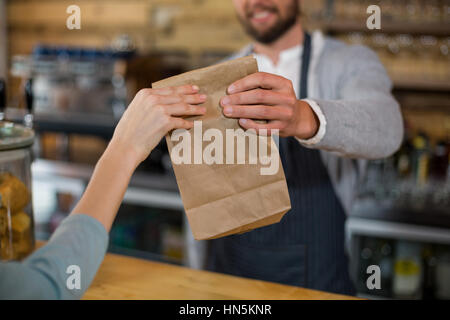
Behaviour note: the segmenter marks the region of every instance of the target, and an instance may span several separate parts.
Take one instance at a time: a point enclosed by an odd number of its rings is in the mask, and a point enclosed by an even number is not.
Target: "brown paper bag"
[[[250,137],[245,145],[245,162],[238,162],[237,137],[234,141],[234,155],[227,150],[226,129],[241,130],[240,137],[243,132],[236,119],[227,118],[223,115],[219,100],[224,96],[229,85],[239,79],[258,71],[256,60],[252,57],[246,57],[189,72],[154,83],[152,88],[159,88],[189,84],[199,86],[200,92],[209,95],[205,104],[207,111],[204,116],[189,118],[193,120],[201,120],[202,133],[194,128],[183,132],[191,134],[190,149],[186,154],[191,161],[180,164],[174,162],[173,148],[180,143],[184,142],[184,138],[177,141],[170,140],[174,131],[166,137],[169,151],[172,157],[172,162],[187,217],[195,239],[200,240],[217,238],[237,233],[241,233],[279,222],[283,216],[290,208],[290,201],[286,182],[277,147],[271,137],[262,137],[255,134],[248,134],[258,140],[258,152],[265,147],[272,156],[272,164],[278,165],[278,170],[272,174],[261,175],[262,171],[268,161],[250,148]],[[214,140],[202,141],[202,134],[213,128],[220,130],[224,139],[223,146],[223,165],[217,162],[209,164],[202,160],[202,152]],[[198,151],[196,159],[195,141],[200,141],[200,158]],[[249,161],[251,155],[258,160],[256,164]],[[226,162],[227,151],[230,156],[231,163]],[[217,149],[212,155],[219,154]]]

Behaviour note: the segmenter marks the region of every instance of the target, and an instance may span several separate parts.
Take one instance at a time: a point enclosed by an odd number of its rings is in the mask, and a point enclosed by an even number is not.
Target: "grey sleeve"
[[[108,233],[100,222],[88,215],[71,215],[62,222],[46,245],[36,251],[22,262],[0,263],[0,299],[80,299],[91,283],[105,255],[108,244]],[[71,275],[75,275],[77,267],[79,268],[80,289],[75,288],[77,283]],[[68,266],[76,266],[71,270]],[[68,280],[70,285],[67,285]]]
[[[321,141],[313,146],[314,148],[337,153],[341,156],[352,158],[374,159],[390,156],[399,148],[403,138],[403,122],[399,106],[391,94],[392,84],[383,66],[374,52],[364,46],[352,46],[339,50],[328,63],[331,67],[322,69],[333,79],[338,100],[326,100],[314,99],[320,107],[326,119],[326,132]],[[338,69],[338,75],[331,74]]]

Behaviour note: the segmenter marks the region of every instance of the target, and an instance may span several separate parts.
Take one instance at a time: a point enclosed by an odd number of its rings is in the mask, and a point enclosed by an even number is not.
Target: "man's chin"
[[[254,32],[255,33],[262,35],[266,34],[271,32],[272,29],[276,28],[277,24],[277,21],[269,21],[271,22],[263,23],[251,23],[249,24]]]
[[[280,36],[280,34],[274,34],[270,29],[269,31],[262,33],[254,33],[250,35],[257,41],[261,43],[268,44],[270,44],[276,41]]]
[[[273,32],[270,30],[266,30],[263,32],[253,32],[253,34],[256,38],[261,39],[265,39],[270,37],[270,36]]]
[[[296,22],[296,15],[289,20],[284,22],[280,21],[276,21],[268,25],[255,27],[255,25],[251,23],[247,22],[243,24],[248,34],[255,40],[261,43],[270,44],[274,42],[290,29]]]
[[[274,30],[275,26],[270,26],[263,28],[256,29],[258,28],[252,28],[249,30],[247,30],[250,36],[259,42],[268,44],[276,40],[276,39],[281,35],[276,32],[274,32]]]

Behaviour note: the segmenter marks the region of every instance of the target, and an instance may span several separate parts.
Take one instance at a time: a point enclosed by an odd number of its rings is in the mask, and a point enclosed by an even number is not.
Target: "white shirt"
[[[277,66],[273,64],[270,58],[262,54],[253,54],[258,64],[259,71],[278,75],[291,80],[297,97],[299,97],[301,64],[301,57],[303,49],[303,45],[299,45],[285,50],[280,53]],[[304,99],[311,107],[319,119],[319,129],[315,136],[307,140],[297,139],[302,144],[310,146],[319,143],[324,136],[326,131],[326,120],[324,115],[317,103],[309,97],[318,97],[317,86],[317,78],[316,67],[324,45],[324,38],[322,33],[317,31],[312,34],[312,54],[310,64],[310,68],[308,76],[308,99]]]

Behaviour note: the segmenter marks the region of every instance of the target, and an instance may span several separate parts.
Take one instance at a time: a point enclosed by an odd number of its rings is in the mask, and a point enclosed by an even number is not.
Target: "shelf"
[[[397,223],[440,228],[445,228],[450,235],[450,208],[435,209],[431,208],[425,209],[393,208],[375,202],[371,203],[364,203],[360,200],[356,200],[354,207],[354,210],[350,213],[350,217],[355,218],[363,218],[378,221],[387,221]]]
[[[406,90],[429,91],[436,91],[443,92],[450,91],[450,81],[447,82],[443,81],[429,80],[409,79],[403,78],[405,79],[393,79],[394,86],[394,90]]]
[[[169,207],[176,206],[177,209],[182,209],[181,199],[179,195],[177,184],[173,174],[161,174],[145,172],[137,170],[133,175],[128,188],[133,192],[130,196],[130,201],[137,201],[137,191],[141,192],[153,192],[147,202],[154,200],[154,202],[167,202]],[[33,162],[32,167],[33,177],[59,177],[68,179],[84,181],[85,182],[89,181],[94,169],[92,165],[79,164],[50,160],[38,159]],[[175,202],[165,201],[167,200],[172,200]]]
[[[347,236],[350,240],[355,235],[360,235],[393,239],[440,244],[450,244],[450,230],[442,227],[433,227],[387,221],[371,219],[370,218],[350,217],[347,221],[346,226]]]
[[[108,139],[111,138],[118,120],[112,115],[93,113],[70,112],[50,113],[40,113],[35,113],[33,125],[35,130],[39,132],[53,132],[69,134],[82,134],[100,136]],[[6,116],[8,120],[16,122],[23,122],[24,111],[21,109],[8,108]]]
[[[334,19],[327,21],[328,20],[321,21],[317,24],[326,32],[334,33],[355,32],[387,33],[402,33],[418,35],[450,36],[450,23],[425,23],[417,22],[419,23],[403,22],[387,22],[382,20],[381,29],[379,30],[369,30],[366,25],[366,20]]]

